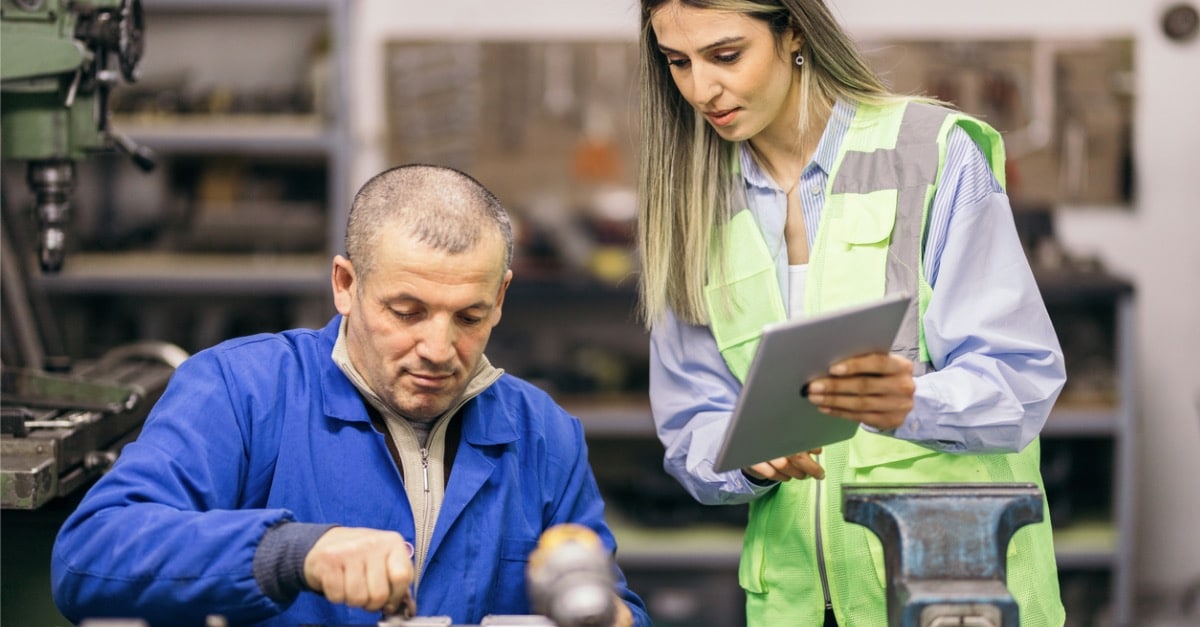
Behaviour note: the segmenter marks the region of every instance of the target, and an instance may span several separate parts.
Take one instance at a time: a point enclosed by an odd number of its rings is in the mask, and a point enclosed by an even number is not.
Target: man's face
[[[491,332],[500,319],[504,295],[512,275],[504,270],[505,245],[499,233],[488,231],[472,249],[455,255],[416,241],[395,225],[390,225],[378,234],[373,271],[361,281],[350,261],[336,257],[332,276],[337,310],[347,318],[346,341],[351,362],[374,391],[401,414],[411,419],[430,420],[444,413],[463,392],[484,351]]]

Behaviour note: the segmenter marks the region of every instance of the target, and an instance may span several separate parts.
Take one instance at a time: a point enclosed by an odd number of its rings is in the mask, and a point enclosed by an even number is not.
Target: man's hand
[[[634,623],[632,613],[627,604],[619,596],[614,593],[615,614],[612,627],[632,627]]]
[[[409,591],[414,574],[412,559],[412,547],[399,533],[365,528],[334,527],[321,536],[305,558],[304,573],[308,586],[314,591],[323,595],[331,602],[392,614],[400,613],[407,609],[410,615],[415,614],[415,604]]]
[[[891,430],[901,426],[914,404],[913,400],[915,388],[912,362],[902,357],[881,353],[877,353],[847,359],[833,365],[828,376],[813,380],[808,386],[808,399],[824,413],[856,421],[881,430]]]

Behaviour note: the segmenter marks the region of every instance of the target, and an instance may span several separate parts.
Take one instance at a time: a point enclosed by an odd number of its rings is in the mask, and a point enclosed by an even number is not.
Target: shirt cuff
[[[303,591],[309,590],[304,573],[304,562],[307,555],[319,538],[336,524],[283,522],[267,530],[255,551],[253,562],[253,574],[260,588],[267,597],[279,604],[290,604]]]
[[[757,487],[771,487],[777,484],[778,482],[774,480],[765,478],[759,479],[747,473],[743,470],[741,472],[744,478],[753,485]]]

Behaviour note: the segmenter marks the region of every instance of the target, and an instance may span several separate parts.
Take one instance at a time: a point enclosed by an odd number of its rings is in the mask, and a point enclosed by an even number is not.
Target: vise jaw
[[[1019,625],[1018,606],[1006,587],[1006,558],[1008,543],[1019,528],[1043,520],[1043,496],[1037,485],[1030,483],[949,483],[910,485],[888,484],[848,484],[843,486],[843,518],[864,526],[876,534],[882,542],[887,576],[888,627],[1015,627]]]

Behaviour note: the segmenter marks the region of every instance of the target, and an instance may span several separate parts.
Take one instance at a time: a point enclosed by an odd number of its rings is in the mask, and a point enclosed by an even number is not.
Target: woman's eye
[[[667,62],[670,66],[682,68],[687,66],[689,62],[687,58],[667,58]]]
[[[740,57],[740,52],[730,52],[726,53],[722,53],[715,56],[716,62],[728,64],[736,62]]]

